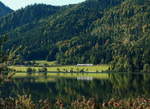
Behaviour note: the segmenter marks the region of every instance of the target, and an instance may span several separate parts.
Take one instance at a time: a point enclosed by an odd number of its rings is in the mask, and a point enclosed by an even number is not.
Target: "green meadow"
[[[39,60],[35,60],[35,64],[36,63],[40,65],[46,65],[44,64],[51,65],[56,65],[58,63],[55,61],[51,61]],[[33,62],[32,60],[31,62]]]
[[[108,70],[109,66],[110,65],[102,65],[88,66],[81,66],[71,65],[69,66],[58,66],[46,67],[48,72],[58,72],[58,70],[61,72],[70,72],[72,70],[76,72],[81,71],[79,70],[84,70],[86,72],[100,72]],[[26,72],[28,68],[31,68],[37,70],[37,71],[43,67],[34,67],[30,66],[32,67],[24,66],[9,66],[9,68],[10,68],[17,71],[18,72]]]
[[[13,77],[16,78],[25,78],[29,77],[34,78],[34,80],[39,82],[52,81],[59,77],[64,78],[80,78],[80,77],[84,79],[93,78],[103,79],[107,79],[108,77],[108,73],[104,73],[106,71],[109,69],[109,65],[102,65],[86,66],[68,65],[58,65],[57,66],[56,61],[49,62],[47,61],[42,60],[38,61],[33,61],[39,66],[25,66],[21,65],[17,66],[9,66],[10,69],[14,70],[15,73]],[[39,72],[40,69],[42,69],[44,65],[48,65],[48,67],[44,67],[45,68],[47,69],[46,76],[44,72]],[[35,72],[30,72],[32,73],[27,72],[27,71],[29,68],[34,69]],[[103,73],[101,73],[99,72],[103,72]]]

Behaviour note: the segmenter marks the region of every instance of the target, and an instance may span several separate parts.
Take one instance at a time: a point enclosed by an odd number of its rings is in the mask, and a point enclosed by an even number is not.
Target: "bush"
[[[57,67],[57,72],[61,72],[62,71],[58,68]]]
[[[42,67],[44,68],[39,69],[39,73],[40,72],[48,73],[46,72],[48,71],[46,67]]]
[[[27,68],[27,72],[26,70],[27,73],[32,73],[33,71],[33,69],[31,68]]]

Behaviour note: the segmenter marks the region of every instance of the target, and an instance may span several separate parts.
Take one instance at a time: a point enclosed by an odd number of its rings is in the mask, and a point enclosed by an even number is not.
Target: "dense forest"
[[[16,47],[21,46],[24,48],[19,54],[22,60],[38,60],[45,59],[49,61],[56,60],[60,64],[64,65],[69,64],[85,63],[102,64],[111,64],[111,70],[118,71],[139,72],[137,71],[150,72],[150,4],[149,0],[88,0],[84,2],[79,4],[58,7],[52,6],[42,4],[37,6],[37,4],[18,10],[0,18],[0,35],[5,34],[9,35],[9,41],[5,45],[5,50],[9,51],[11,47]]]

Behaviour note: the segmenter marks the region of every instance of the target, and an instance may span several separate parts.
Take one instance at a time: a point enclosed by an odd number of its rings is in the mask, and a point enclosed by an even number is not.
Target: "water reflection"
[[[35,78],[27,78],[17,79],[12,82],[7,83],[3,84],[0,88],[0,97],[8,97],[10,96],[15,97],[18,95],[30,94],[32,97],[32,99],[36,101],[40,99],[44,99],[48,98],[49,99],[53,102],[58,98],[62,99],[66,104],[79,98],[83,96],[87,98],[93,98],[98,102],[102,102],[110,99],[111,98],[127,98],[132,97],[145,96],[149,97],[150,87],[149,82],[150,84],[150,75],[148,74],[109,74],[109,78],[107,79],[93,79],[92,81],[80,80],[76,78],[72,79],[66,78],[51,78],[56,81],[42,82],[36,82]]]
[[[150,94],[148,93],[150,90],[150,84],[149,86],[150,80],[150,74],[111,74],[110,77],[109,81],[110,80],[111,82],[113,87],[112,90],[113,88],[113,93],[116,93],[116,95],[125,97],[140,96],[149,96]]]

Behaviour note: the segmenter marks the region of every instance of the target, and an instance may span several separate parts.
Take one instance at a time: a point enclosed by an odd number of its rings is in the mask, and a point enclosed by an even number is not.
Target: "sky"
[[[25,7],[25,6],[37,3],[41,3],[53,5],[58,6],[64,5],[71,4],[79,3],[84,1],[86,0],[0,0],[2,2],[7,6],[14,10],[15,10]]]

